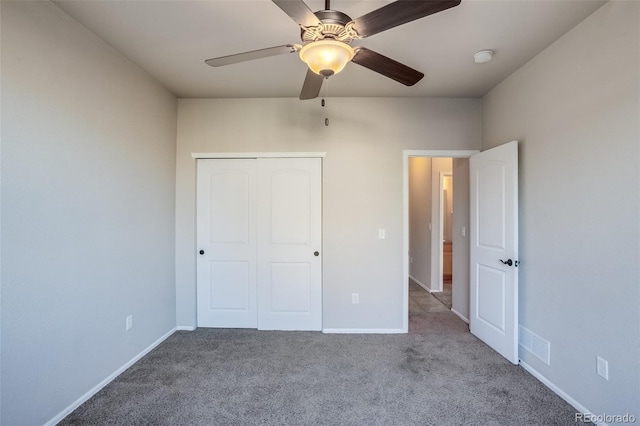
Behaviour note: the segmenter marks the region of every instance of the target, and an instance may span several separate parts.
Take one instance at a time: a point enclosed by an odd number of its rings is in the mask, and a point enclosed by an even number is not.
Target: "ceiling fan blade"
[[[423,78],[425,74],[396,61],[366,48],[359,47],[352,61],[357,64],[397,81],[407,86],[411,86],[415,84]]]
[[[462,0],[398,0],[362,16],[354,20],[354,28],[362,38],[370,36],[392,28],[456,6],[460,4]]]
[[[301,100],[305,100],[317,98],[323,83],[324,77],[315,73],[309,69],[308,69],[301,92],[299,98]]]
[[[205,63],[211,66],[216,67],[263,58],[283,54],[296,52],[299,46],[293,45],[284,45],[262,49],[236,54],[213,58],[205,60]]]
[[[296,22],[300,25],[307,27],[319,26],[320,22],[317,17],[302,0],[271,0]]]

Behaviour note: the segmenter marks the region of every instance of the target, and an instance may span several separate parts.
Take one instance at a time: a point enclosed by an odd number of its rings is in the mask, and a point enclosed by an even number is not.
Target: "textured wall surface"
[[[174,238],[176,98],[49,2],[2,2],[2,101],[2,318],[1,373],[3,425],[33,425],[46,423],[117,369],[175,327]],[[133,328],[125,333],[125,317],[133,314]]]
[[[403,262],[403,162],[402,149],[478,149],[481,132],[480,99],[356,98],[328,99],[330,126],[324,126],[324,112],[319,100],[305,102],[294,99],[256,99],[214,100],[180,99],[178,111],[176,255],[178,326],[195,325],[195,249],[194,245],[195,162],[192,152],[327,152],[323,165],[323,308],[323,327],[334,329],[386,329],[397,330],[402,328]],[[360,304],[351,303],[351,293],[360,293]],[[378,228],[386,228],[386,239],[378,240]]]
[[[629,412],[640,418],[640,224],[640,2],[613,1],[608,3],[491,91],[483,101],[483,150],[514,139],[520,141],[520,323],[551,343],[551,362],[548,366],[521,349],[521,358],[551,382],[594,413],[623,414]],[[609,361],[609,381],[596,375],[596,355]]]

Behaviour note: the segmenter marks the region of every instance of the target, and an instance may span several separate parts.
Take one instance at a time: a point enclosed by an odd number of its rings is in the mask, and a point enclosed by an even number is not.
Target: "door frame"
[[[191,157],[196,160],[199,159],[225,159],[236,158],[241,159],[248,158],[246,159],[256,158],[254,159],[263,158],[322,158],[326,157],[326,152],[225,152],[203,153],[197,153],[191,153]]]
[[[402,297],[402,304],[403,308],[402,317],[402,333],[408,333],[409,313],[409,288],[408,284],[409,278],[409,157],[467,158],[480,152],[480,150],[403,150],[403,256]]]

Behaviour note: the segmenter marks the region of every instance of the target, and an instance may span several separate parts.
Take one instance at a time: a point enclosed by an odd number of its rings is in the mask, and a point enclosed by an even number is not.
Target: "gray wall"
[[[470,287],[469,282],[470,278],[469,273],[470,252],[469,231],[470,215],[469,160],[466,158],[453,158],[453,165],[453,257],[452,310],[468,320],[469,318],[469,297]],[[465,236],[462,235],[462,228],[465,227]]]
[[[191,152],[327,151],[324,165],[323,248],[323,327],[337,329],[385,329],[398,330],[402,329],[403,261],[403,149],[478,149],[481,132],[481,101],[476,99],[373,98],[329,98],[328,103],[331,125],[324,127],[324,114],[319,100],[303,102],[296,99],[254,99],[214,100],[180,99],[178,112],[176,253],[177,317],[179,326],[195,326],[195,248],[194,244],[195,162],[191,156]],[[360,293],[360,305],[351,305],[351,293]],[[378,228],[386,228],[386,240],[377,239]]]
[[[521,358],[555,385],[594,413],[621,414],[629,412],[640,418],[640,240],[639,218],[640,214],[640,54],[640,2],[609,2],[491,91],[483,100],[483,150],[514,139],[520,141],[520,323],[552,344],[550,367],[521,349]],[[609,382],[596,375],[596,355],[609,361]]]
[[[50,2],[1,2],[2,118],[2,266],[1,349],[2,425],[36,425],[48,421],[175,326],[174,236],[176,98],[79,25]],[[125,333],[125,316],[133,314],[133,329]]]
[[[429,286],[431,275],[431,231],[428,226],[431,221],[431,167],[432,159],[427,157],[409,157],[409,248],[410,260],[409,271],[410,277],[427,289]]]

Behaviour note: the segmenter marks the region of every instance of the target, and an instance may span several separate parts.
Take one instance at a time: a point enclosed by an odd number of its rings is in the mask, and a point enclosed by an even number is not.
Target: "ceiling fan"
[[[289,44],[209,59],[204,62],[212,67],[217,67],[281,54],[299,52],[299,57],[309,66],[300,95],[300,99],[312,99],[318,96],[324,79],[340,72],[349,60],[408,86],[412,86],[423,78],[424,74],[416,70],[371,50],[360,46],[352,47],[351,43],[355,40],[362,39],[389,29],[459,5],[462,0],[398,0],[355,19],[342,12],[330,9],[330,0],[325,0],[325,9],[314,13],[302,0],[271,0],[300,26],[302,44]]]

